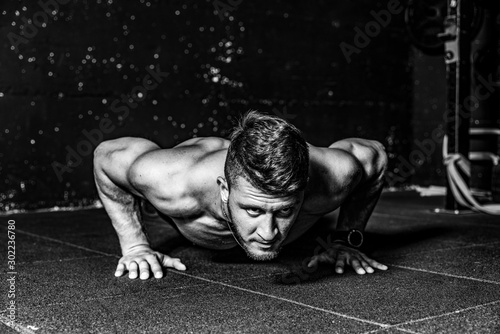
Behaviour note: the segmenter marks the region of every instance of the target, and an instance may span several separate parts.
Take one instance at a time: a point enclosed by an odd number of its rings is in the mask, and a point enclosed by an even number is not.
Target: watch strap
[[[340,241],[351,247],[357,248],[361,247],[364,241],[364,237],[363,233],[359,230],[355,229],[350,229],[352,230],[344,231],[336,231],[334,235],[335,237],[335,241]]]

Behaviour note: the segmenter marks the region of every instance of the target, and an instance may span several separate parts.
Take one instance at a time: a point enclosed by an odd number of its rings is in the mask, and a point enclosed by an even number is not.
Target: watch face
[[[347,240],[350,245],[354,247],[359,247],[362,245],[363,241],[363,235],[360,231],[356,230],[353,230],[349,232]]]

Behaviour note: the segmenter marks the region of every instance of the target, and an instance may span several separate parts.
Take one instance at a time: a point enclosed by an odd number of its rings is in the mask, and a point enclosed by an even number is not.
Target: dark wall
[[[413,170],[413,174],[406,180],[421,185],[430,185],[441,184],[445,177],[445,169],[442,162],[442,150],[441,146],[442,140],[437,142],[432,140],[432,132],[444,124],[443,116],[447,107],[446,100],[446,67],[443,59],[443,55],[427,55],[417,49],[413,49],[411,60],[414,70],[413,79],[413,114],[411,125],[413,135],[412,144],[412,150],[419,150],[424,158],[413,164],[410,158],[411,152],[407,155],[400,158],[396,165],[409,165]]]
[[[91,152],[100,141],[123,136],[143,136],[167,147],[194,136],[226,136],[235,117],[250,108],[282,116],[302,129],[308,141],[317,145],[327,145],[344,137],[364,137],[378,140],[387,145],[393,170],[399,155],[407,155],[411,147],[413,114],[411,50],[404,26],[403,13],[390,15],[390,22],[363,45],[355,42],[355,27],[364,30],[369,22],[374,22],[372,11],[387,10],[386,1],[236,1],[60,1],[58,13],[47,15],[45,25],[30,31],[26,19],[44,20],[42,7],[35,2],[13,1],[3,3],[0,13],[0,33],[3,50],[0,56],[0,209],[85,203],[96,198],[93,182]],[[343,42],[358,48],[347,60],[340,46]],[[219,16],[214,7],[225,3],[229,12]],[[147,83],[151,73],[156,73],[156,80]]]

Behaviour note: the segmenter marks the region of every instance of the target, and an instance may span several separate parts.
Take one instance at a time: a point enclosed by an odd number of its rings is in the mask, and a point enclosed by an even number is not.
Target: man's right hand
[[[186,267],[179,258],[172,258],[159,252],[152,250],[147,244],[139,244],[125,251],[122,257],[119,261],[115,274],[116,277],[121,277],[127,270],[129,273],[129,279],[136,279],[140,275],[140,279],[144,280],[150,278],[150,272],[152,272],[155,278],[163,278],[163,267],[170,268],[174,268],[182,271],[186,270]]]

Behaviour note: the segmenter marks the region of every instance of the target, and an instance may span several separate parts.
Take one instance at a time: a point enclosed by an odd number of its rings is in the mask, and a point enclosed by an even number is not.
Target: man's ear
[[[217,184],[218,182],[221,198],[224,203],[226,203],[228,202],[229,194],[229,188],[226,179],[221,176],[220,175],[217,179]]]

